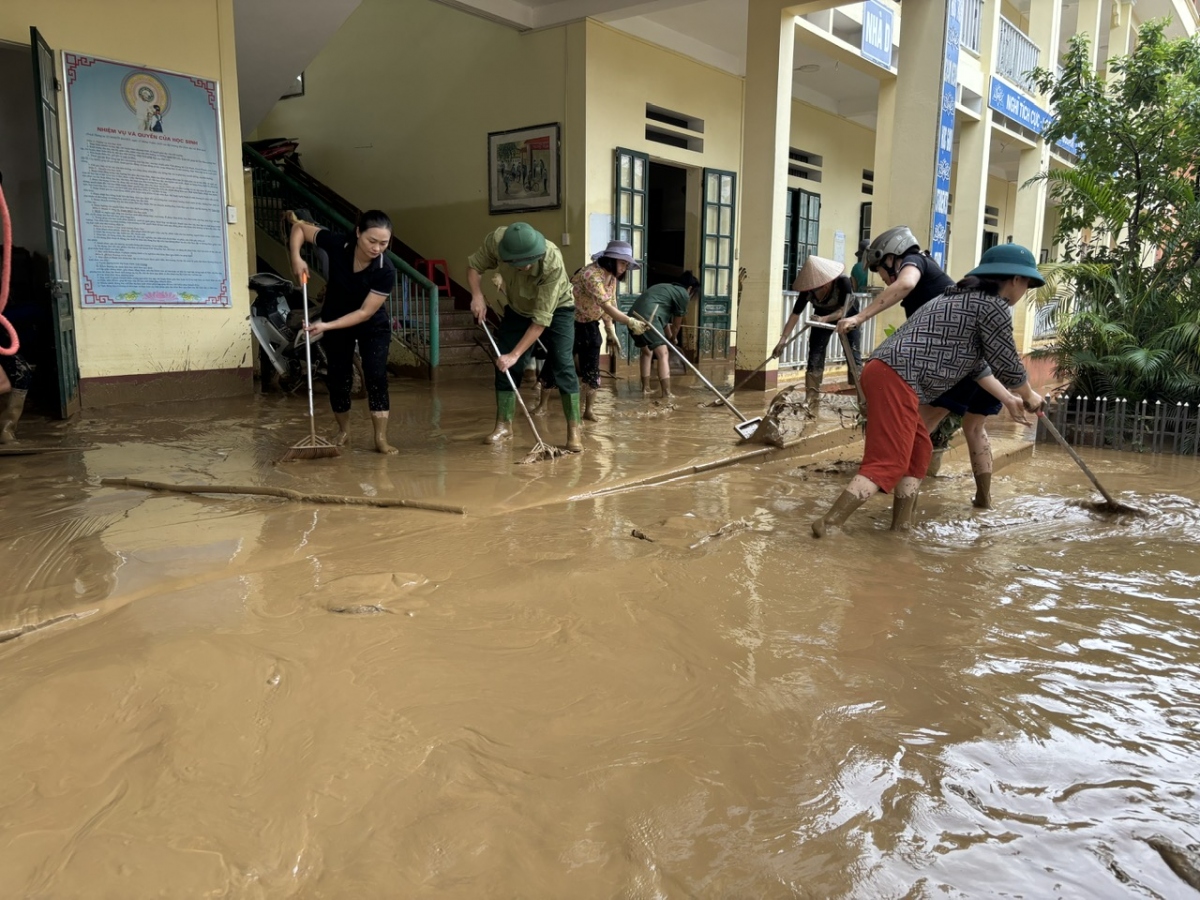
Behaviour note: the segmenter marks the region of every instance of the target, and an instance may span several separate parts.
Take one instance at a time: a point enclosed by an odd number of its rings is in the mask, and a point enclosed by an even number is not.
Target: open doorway
[[[54,288],[59,280],[52,258],[46,199],[47,165],[43,127],[52,129],[53,148],[58,149],[57,97],[52,86],[45,103],[34,65],[32,46],[0,42],[0,120],[5,124],[0,133],[0,180],[12,225],[10,284],[5,316],[17,330],[20,346],[18,357],[0,356],[14,391],[0,398],[0,423],[18,412],[23,423],[30,413],[57,418],[67,415],[78,406],[77,378],[71,333],[71,389],[65,397],[59,342],[63,319],[72,327],[69,295],[62,310]],[[37,74],[52,78],[53,56],[46,47]],[[23,410],[17,405],[18,391],[22,391]],[[8,346],[8,337],[3,335],[0,344]],[[19,423],[12,430],[20,434]]]
[[[647,209],[647,286],[674,281],[686,269],[687,245],[688,171],[684,167],[652,161],[649,165]]]

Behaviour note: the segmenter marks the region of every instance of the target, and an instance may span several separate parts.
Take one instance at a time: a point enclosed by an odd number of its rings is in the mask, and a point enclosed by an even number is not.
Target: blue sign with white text
[[[941,105],[938,129],[938,139],[931,222],[929,251],[940,267],[945,267],[951,175],[957,95],[959,50],[963,0],[949,0],[947,7],[942,76]]]
[[[885,68],[891,69],[893,38],[893,11],[875,0],[864,0],[862,11],[862,35],[860,52],[862,57]]]
[[[1053,116],[1041,108],[1020,91],[993,75],[991,81],[989,96],[989,107],[1027,129],[1040,135],[1053,123]],[[1062,138],[1055,144],[1074,155],[1078,156],[1078,142],[1073,138]]]

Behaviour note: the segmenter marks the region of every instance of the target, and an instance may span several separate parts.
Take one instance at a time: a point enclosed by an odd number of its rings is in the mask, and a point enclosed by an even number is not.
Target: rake
[[[524,465],[547,460],[566,455],[566,451],[561,448],[547,444],[542,440],[538,432],[532,416],[523,400],[509,371],[505,369],[504,373],[527,420],[536,440],[535,444],[528,454],[519,463]],[[485,321],[480,321],[480,325],[488,339],[497,359],[502,355]]]
[[[305,348],[310,428],[310,435],[292,446],[282,458],[280,462],[340,457],[340,449],[327,439],[317,436],[315,426],[315,415],[313,395],[313,381],[311,355],[311,337],[308,330],[309,326],[307,288],[308,272],[301,273],[302,297],[304,316]]]

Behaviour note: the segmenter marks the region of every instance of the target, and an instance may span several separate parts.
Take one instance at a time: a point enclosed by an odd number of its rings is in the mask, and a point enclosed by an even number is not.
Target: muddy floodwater
[[[600,401],[604,421],[586,429],[584,454],[533,467],[514,466],[532,441],[520,422],[513,448],[482,447],[493,413],[487,387],[395,388],[392,459],[366,452],[365,415],[355,425],[356,450],[336,460],[272,464],[306,430],[299,400],[276,397],[88,412],[73,424],[29,423],[25,444],[93,444],[87,452],[0,458],[0,771],[0,896],[18,898],[658,898],[1195,897],[1184,877],[1200,840],[1200,561],[1200,466],[1195,459],[1083,451],[1109,489],[1152,510],[1146,518],[1099,516],[1085,505],[1095,495],[1066,455],[1045,445],[996,473],[993,510],[973,511],[963,449],[925,489],[912,535],[889,534],[890,503],[877,497],[827,540],[813,541],[807,529],[851,475],[857,445],[826,417],[820,456],[776,454],[642,488],[605,492],[661,471],[723,459],[737,450],[732,415],[699,407],[706,395],[688,386],[673,410],[625,394]],[[191,496],[100,486],[99,478],[124,476],[188,483],[265,484],[354,495],[420,498],[464,506],[468,514],[313,505],[237,496]],[[558,405],[538,426],[558,443],[565,432]]]

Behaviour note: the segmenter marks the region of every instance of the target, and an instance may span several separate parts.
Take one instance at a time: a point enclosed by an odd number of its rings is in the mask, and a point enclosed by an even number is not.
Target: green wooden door
[[[618,283],[617,307],[627,312],[636,298],[644,291],[647,255],[646,238],[647,198],[649,159],[646,154],[618,147],[615,152],[613,239],[631,243],[634,258],[642,267],[637,270],[630,270],[623,281]],[[633,346],[625,326],[617,324],[617,333],[623,344],[626,358],[632,358]]]
[[[58,92],[62,88],[55,74],[53,53],[35,28],[31,28],[31,44],[42,163],[44,204],[50,262],[50,286],[53,299],[53,322],[61,417],[66,418],[80,409],[79,376],[69,270],[69,256],[64,195],[64,182],[59,132]]]
[[[701,356],[728,349],[727,345],[714,347],[714,336],[718,342],[727,342],[735,287],[734,270],[734,242],[736,187],[736,172],[705,168],[703,172],[703,184],[702,235],[700,273],[701,290],[699,320],[700,329],[698,349]]]

